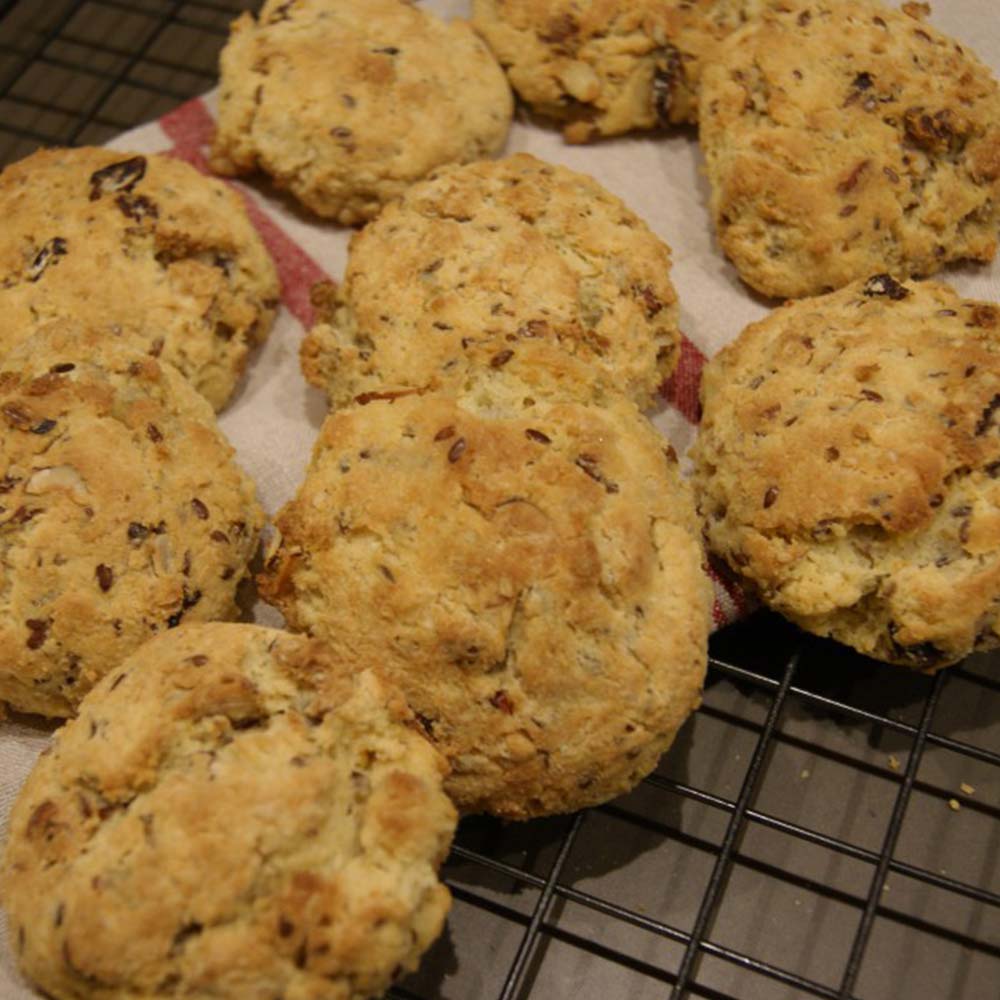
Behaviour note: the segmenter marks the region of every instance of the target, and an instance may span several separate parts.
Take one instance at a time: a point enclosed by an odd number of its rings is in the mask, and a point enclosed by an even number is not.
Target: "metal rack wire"
[[[392,990],[396,1000],[515,998],[707,997],[711,1000],[817,997],[833,1000],[931,997],[970,1000],[996,995],[1000,978],[1000,766],[998,657],[980,658],[932,678],[882,668],[800,633],[768,614],[716,635],[704,706],[658,771],[630,795],[590,812],[523,825],[476,819],[464,822],[444,872],[457,903],[448,934],[428,955],[420,971]],[[19,158],[41,144],[98,143],[210,87],[229,21],[253,0],[49,0],[0,0],[0,164]]]
[[[241,11],[254,9],[261,4],[238,0],[132,0],[48,0],[44,4],[30,0],[0,3],[0,163],[11,162],[41,145],[100,144],[123,130],[157,116],[211,86],[217,74],[217,58],[231,20]]]

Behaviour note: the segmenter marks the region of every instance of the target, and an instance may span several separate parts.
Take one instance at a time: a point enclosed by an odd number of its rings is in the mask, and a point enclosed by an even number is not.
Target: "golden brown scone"
[[[534,342],[553,342],[617,384],[640,405],[647,405],[676,363],[679,342],[677,296],[670,280],[671,252],[632,211],[590,177],[520,154],[501,160],[447,168],[414,187],[352,239],[344,283],[315,289],[321,320],[302,343],[302,366],[307,379],[327,392],[334,406],[345,406],[365,392],[413,388],[441,388],[463,377],[469,365],[489,364]]]
[[[936,282],[901,284],[885,274],[829,295],[788,305],[748,328],[705,367],[702,386],[704,414],[694,452],[697,493],[710,547],[757,589],[767,603],[808,630],[837,639],[874,658],[926,669],[947,665],[971,652],[1000,644],[1000,308],[991,303],[962,300],[950,287]]]
[[[710,596],[690,493],[663,441],[628,399],[613,391],[584,406],[573,383],[544,385],[533,363],[514,360],[502,368],[475,370],[453,394],[410,394],[334,412],[323,425],[303,487],[275,520],[281,534],[259,581],[263,595],[281,609],[291,627],[325,639],[346,657],[373,658],[400,685],[433,743],[446,755],[453,771],[445,787],[462,810],[520,818],[574,810],[622,794],[651,770],[699,699],[705,668]]]
[[[382,994],[395,976],[412,969],[442,928],[450,897],[435,875],[455,831],[455,811],[441,788],[444,761],[411,726],[412,716],[399,693],[357,662],[341,660],[318,642],[251,625],[215,624],[184,627],[148,642],[93,691],[33,770],[13,810],[2,870],[2,892],[15,954],[24,973],[56,1000],[273,1000],[360,1000]]]
[[[473,0],[473,24],[497,55],[518,95],[542,115],[565,122],[563,133],[567,141],[577,143],[631,131],[697,121],[697,98],[700,74],[719,41],[775,0],[574,0]]]
[[[930,275],[955,259],[991,260],[996,252],[1000,197],[1000,89],[987,68],[961,45],[911,15],[861,0],[816,0],[792,15],[775,13],[731,36],[719,49],[702,79],[700,134],[712,190],[711,204],[720,243],[746,283],[765,294],[782,297],[820,294],[875,273],[888,272],[899,278]],[[923,4],[906,4],[913,15],[922,12]]]
[[[238,195],[179,160],[93,148],[43,150],[2,170],[0,180],[0,361],[40,322],[73,317],[91,328],[127,329],[143,339],[150,353],[175,365],[218,411],[227,403],[246,364],[249,351],[269,334],[280,292],[274,265],[250,222]]]
[[[0,663],[0,699],[18,709],[54,716],[69,716],[92,685],[153,634],[184,622],[236,618],[235,593],[256,550],[263,517],[252,484],[233,461],[233,451],[218,429],[211,408],[172,367],[147,355],[143,341],[65,321],[41,329],[0,362]]]
[[[464,21],[445,22],[403,0],[267,0],[257,21],[247,12],[233,23],[230,38],[222,54],[218,125],[210,160],[214,170],[227,176],[262,170],[316,214],[347,225],[365,221],[414,182],[444,164],[474,160],[495,154],[504,144],[513,113],[512,94],[501,69],[486,46]]]

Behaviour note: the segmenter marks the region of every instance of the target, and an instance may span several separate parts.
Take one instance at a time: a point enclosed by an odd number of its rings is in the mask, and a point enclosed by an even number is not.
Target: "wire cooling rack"
[[[444,873],[456,901],[447,931],[416,973],[391,991],[396,1000],[600,1000],[705,997],[715,1000],[788,1000],[805,997],[868,1000],[978,1000],[1000,995],[1000,657],[977,657],[934,678],[878,666],[763,614],[715,636],[704,705],[655,774],[629,795],[586,813],[523,824],[464,820]],[[228,23],[239,11],[260,6],[250,1],[0,0],[0,165],[47,144],[100,143],[212,86]]]

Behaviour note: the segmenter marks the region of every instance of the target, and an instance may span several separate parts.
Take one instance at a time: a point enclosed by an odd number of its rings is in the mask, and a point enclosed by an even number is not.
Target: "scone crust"
[[[899,278],[927,276],[954,260],[990,261],[996,252],[1000,197],[1000,89],[988,70],[969,50],[913,16],[860,0],[821,0],[794,14],[770,14],[724,41],[702,79],[700,135],[712,191],[711,206],[721,246],[747,284],[768,295],[782,297],[821,294],[875,273],[888,272]]]
[[[648,404],[677,361],[679,340],[677,295],[670,280],[671,251],[623,202],[586,175],[521,154],[500,160],[446,168],[414,187],[353,238],[342,285],[316,289],[320,320],[302,344],[302,366],[307,379],[327,392],[334,406],[345,406],[364,392],[408,388],[439,388],[464,377],[466,369],[538,342],[554,343],[618,385],[640,405]]]
[[[0,360],[25,338],[39,321],[73,317],[87,326],[127,330],[144,339],[150,353],[172,363],[219,410],[227,403],[246,365],[248,354],[270,332],[280,291],[276,271],[237,194],[217,180],[204,177],[192,167],[173,158],[92,148],[42,150],[2,170],[0,181]]]
[[[211,167],[221,174],[238,174],[262,170],[316,214],[344,224],[363,223],[415,181],[443,164],[479,159],[497,153],[505,141],[513,111],[513,99],[502,71],[483,41],[461,19],[446,23],[403,0],[267,0],[257,21],[247,13],[234,22],[222,56],[218,124],[211,154]]]
[[[402,689],[430,738],[451,762],[447,789],[461,809],[518,818],[574,810],[623,793],[651,770],[699,699],[705,666],[710,594],[690,494],[658,435],[629,400],[614,392],[600,404],[581,405],[571,385],[549,392],[512,366],[481,371],[454,394],[408,395],[334,412],[325,422],[303,487],[275,519],[281,537],[259,582],[264,597],[279,606],[291,627],[325,639],[348,656],[374,656]]]
[[[147,355],[144,342],[62,321],[40,330],[0,362],[0,596],[0,699],[21,710],[61,717],[72,713],[93,684],[153,634],[184,622],[236,618],[236,591],[256,550],[263,519],[253,485],[233,461],[233,450],[217,428],[211,408],[172,367]]]
[[[879,659],[931,670],[998,643],[1000,594],[1000,309],[993,303],[965,300],[941,282],[901,284],[884,274],[825,296],[789,304],[747,329],[704,368],[703,418],[694,452],[696,490],[710,548],[755,586],[766,602],[808,630],[835,638]]]
[[[568,142],[585,142],[606,136],[697,121],[697,96],[702,67],[720,40],[743,24],[749,15],[767,4],[767,0],[695,0],[681,3],[676,0],[592,0],[584,5],[574,0],[473,0],[473,24],[496,53],[518,95],[539,113],[565,123],[563,133]]]
[[[450,897],[435,875],[455,831],[455,811],[441,788],[443,760],[416,731],[400,693],[360,663],[345,663],[316,641],[252,625],[214,624],[182,627],[147,643],[100,684],[38,762],[14,806],[1,874],[13,950],[23,971],[56,1000],[147,1000],[182,996],[191,1000],[361,1000],[383,994],[395,976],[411,969],[442,928]]]

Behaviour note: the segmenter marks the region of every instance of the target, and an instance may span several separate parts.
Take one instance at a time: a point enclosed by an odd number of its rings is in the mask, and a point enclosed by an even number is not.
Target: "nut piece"
[[[24,488],[26,493],[33,495],[42,495],[55,490],[67,491],[77,503],[84,503],[88,500],[89,492],[86,483],[74,467],[67,465],[42,468],[34,473],[26,482]]]
[[[569,94],[581,102],[589,102],[595,99],[600,93],[600,81],[595,71],[586,63],[576,61],[567,64],[560,70],[559,77]]]

